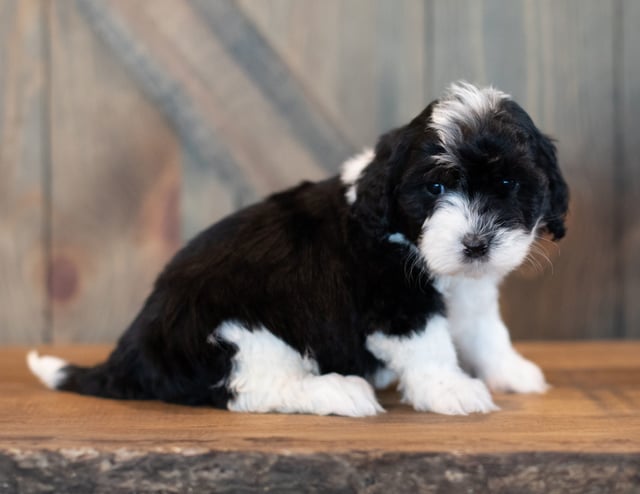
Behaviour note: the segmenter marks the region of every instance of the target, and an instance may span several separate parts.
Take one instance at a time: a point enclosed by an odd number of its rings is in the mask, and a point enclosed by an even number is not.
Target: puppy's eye
[[[439,183],[431,183],[427,184],[427,190],[433,195],[440,195],[444,193],[445,191],[445,187],[443,184]]]
[[[500,181],[500,185],[502,189],[506,192],[514,191],[518,189],[520,185],[518,181],[514,180],[506,179],[504,179]]]

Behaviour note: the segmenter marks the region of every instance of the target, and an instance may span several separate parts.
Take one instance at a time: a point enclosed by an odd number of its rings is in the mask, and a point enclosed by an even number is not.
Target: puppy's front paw
[[[326,415],[330,414],[355,417],[372,416],[385,411],[377,401],[375,394],[370,384],[363,378],[356,376],[345,376],[333,373],[310,377],[303,384],[303,393],[309,398],[311,413]]]
[[[543,373],[537,365],[514,352],[506,357],[499,359],[491,364],[481,373],[481,377],[490,388],[495,391],[522,393],[544,393],[550,388],[546,382]]]
[[[433,412],[450,415],[465,415],[471,413],[487,413],[499,409],[493,402],[489,391],[481,380],[472,378],[458,370],[437,370],[414,378],[407,382],[404,388],[405,400],[411,403],[416,410]]]

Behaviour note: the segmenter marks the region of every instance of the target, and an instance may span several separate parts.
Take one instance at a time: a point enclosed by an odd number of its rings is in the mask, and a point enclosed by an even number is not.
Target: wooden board
[[[620,75],[618,101],[616,109],[619,126],[616,133],[616,144],[621,149],[613,155],[619,160],[616,168],[618,172],[616,187],[622,192],[618,197],[618,212],[621,216],[618,226],[618,239],[621,249],[621,254],[618,259],[618,272],[622,280],[619,303],[625,336],[636,338],[640,337],[640,218],[638,212],[638,201],[640,197],[640,140],[637,136],[638,120],[640,113],[640,63],[640,32],[635,28],[636,20],[640,18],[640,3],[632,0],[624,0],[617,8],[617,16],[620,29],[616,34],[620,37],[618,68]]]
[[[147,38],[141,35],[139,40],[136,33],[123,19],[116,15],[103,2],[88,0],[78,0],[78,11],[93,33],[108,49],[110,55],[122,65],[131,81],[162,114],[170,126],[175,138],[179,140],[182,159],[181,173],[179,229],[183,240],[189,238],[206,225],[255,198],[255,193],[248,185],[242,172],[238,167],[224,142],[211,133],[196,102],[193,94],[183,87],[183,82],[172,74],[176,71],[175,64],[183,61],[181,54],[172,57],[169,65],[153,57],[145,44]],[[140,25],[137,29],[147,29],[149,22]],[[198,79],[191,74],[190,81]],[[172,53],[174,45],[166,54]]]
[[[200,164],[199,170],[184,170],[201,176],[201,169],[217,170],[219,179],[227,188],[236,189],[234,207],[242,206],[278,189],[296,184],[303,179],[318,179],[326,177],[329,170],[336,170],[339,164],[352,150],[322,118],[309,121],[314,111],[313,102],[306,102],[303,91],[297,91],[295,98],[278,90],[278,83],[288,85],[292,90],[298,86],[283,73],[263,74],[264,80],[249,71],[252,59],[246,59],[247,48],[227,25],[238,24],[245,30],[249,29],[231,2],[199,5],[194,2],[174,2],[166,0],[133,4],[127,1],[106,2],[82,0],[82,11],[98,35],[106,41],[117,58],[123,61],[142,86],[167,113],[167,117],[182,134]],[[201,212],[190,234],[204,227],[219,216],[205,211]],[[318,140],[329,131],[337,147],[330,150]],[[155,76],[142,73],[136,65],[153,66]],[[307,128],[307,143],[297,135],[298,127]],[[254,50],[261,50],[261,37],[253,36]],[[171,87],[172,91],[158,91],[153,87],[159,83]],[[263,47],[274,65],[280,59]],[[132,49],[137,51],[139,58],[131,60],[129,54]],[[212,140],[216,148],[200,144]],[[279,101],[287,95],[293,101]],[[175,94],[181,95],[176,106]],[[323,148],[326,156],[318,158]],[[284,110],[287,104],[291,104],[288,113]]]
[[[635,211],[640,193],[639,141],[635,136],[640,108],[638,38],[640,11],[636,1],[470,0],[366,0],[307,2],[292,0],[83,0],[59,2],[0,0],[0,342],[73,341],[114,341],[131,318],[163,262],[181,242],[224,215],[267,194],[305,179],[319,179],[335,172],[345,155],[373,142],[380,133],[409,119],[452,80],[463,78],[480,83],[493,83],[520,101],[542,128],[558,139],[561,163],[573,190],[568,238],[557,246],[541,243],[554,268],[542,257],[511,278],[504,286],[504,314],[516,338],[636,337],[640,335],[640,223]]]
[[[540,364],[553,388],[545,395],[496,394],[495,400],[502,410],[494,414],[453,417],[417,412],[399,402],[395,392],[384,392],[380,399],[388,413],[364,419],[272,414],[241,414],[207,408],[194,408],[151,402],[112,401],[47,390],[28,372],[24,361],[27,349],[22,347],[0,349],[1,380],[0,407],[4,426],[0,435],[0,447],[96,447],[112,449],[128,445],[149,447],[155,450],[169,451],[174,447],[198,446],[226,450],[308,452],[353,451],[455,452],[460,454],[535,451],[607,452],[611,453],[640,452],[640,363],[637,358],[640,343],[589,342],[588,343],[522,343],[519,347],[524,355]],[[76,347],[40,347],[41,353],[57,355],[79,364],[97,363],[108,353],[108,346],[80,346]]]
[[[637,469],[640,456],[640,343],[593,342],[589,343],[523,343],[519,347],[524,354],[541,365],[553,387],[545,396],[495,395],[495,400],[502,410],[493,414],[451,417],[417,412],[399,402],[394,391],[386,391],[379,396],[388,413],[365,419],[269,414],[242,414],[206,408],[194,408],[151,402],[111,401],[46,390],[25,368],[25,347],[0,349],[0,475],[20,464],[22,478],[55,477],[58,468],[78,473],[78,481],[91,475],[80,473],[82,469],[106,480],[113,476],[123,482],[125,476],[178,489],[175,478],[183,479],[182,489],[208,472],[210,487],[251,484],[246,492],[272,485],[255,483],[279,472],[295,485],[310,481],[314,486],[333,485],[328,472],[348,470],[354,483],[373,480],[378,492],[392,488],[399,475],[417,475],[409,486],[454,482],[449,488],[482,485],[490,480],[513,492],[550,492],[557,482],[572,480],[562,492],[586,492],[586,486],[600,485],[607,492],[614,486],[638,485]],[[108,353],[108,347],[44,347],[40,350],[84,364],[96,363]],[[149,471],[166,473],[149,477]]]
[[[617,321],[617,278],[613,253],[617,247],[614,235],[615,213],[615,169],[610,165],[614,150],[614,114],[611,102],[614,86],[612,55],[614,6],[610,3],[578,0],[563,2],[448,2],[443,0],[434,2],[430,13],[435,20],[427,64],[430,76],[429,88],[434,97],[448,81],[461,78],[482,84],[491,84],[513,95],[531,115],[543,131],[558,139],[559,161],[572,190],[568,237],[557,246],[543,240],[539,246],[552,261],[553,266],[542,256],[508,280],[503,291],[504,315],[515,338],[568,338],[618,334],[621,329]]]
[[[47,168],[48,160],[46,116],[47,108],[47,78],[46,39],[42,28],[45,11],[43,2],[14,0],[0,2],[0,313],[0,343],[32,343],[50,340],[46,291],[49,232]]]
[[[285,62],[271,46],[269,42],[237,6],[235,2],[224,0],[220,2],[208,2],[204,0],[191,0],[197,13],[205,18],[210,31],[233,60],[237,66],[252,82],[273,108],[279,117],[285,121],[292,138],[304,146],[322,168],[329,171],[335,171],[341,162],[354,151],[353,146],[328,118],[287,66]]]
[[[527,56],[539,61],[530,68],[540,78],[535,93],[539,111],[534,114],[541,128],[558,140],[559,161],[571,188],[571,198],[567,237],[556,247],[547,243],[541,244],[553,260],[553,268],[537,279],[523,276],[507,285],[505,301],[515,337],[559,338],[596,337],[603,335],[620,336],[622,330],[617,319],[619,279],[616,274],[613,252],[618,251],[614,236],[616,180],[615,170],[609,165],[615,146],[612,130],[615,126],[614,110],[610,98],[614,90],[613,43],[613,4],[597,2],[570,1],[559,4],[554,2],[538,3],[528,18],[533,25],[541,26],[532,37]]]
[[[416,115],[426,105],[424,81],[424,3],[410,0],[389,2],[382,0],[361,0],[345,2],[338,0],[302,3],[292,0],[266,2],[259,0],[240,0],[239,5],[283,59],[308,92],[312,94],[337,127],[358,147],[371,146],[382,132],[403,124]]]
[[[180,146],[162,116],[128,76],[123,68],[94,35],[71,2],[53,2],[49,20],[51,39],[51,194],[52,238],[50,294],[54,340],[59,342],[72,341],[92,342],[113,340],[128,325],[151,288],[151,283],[165,262],[181,243],[179,224],[180,182]]]

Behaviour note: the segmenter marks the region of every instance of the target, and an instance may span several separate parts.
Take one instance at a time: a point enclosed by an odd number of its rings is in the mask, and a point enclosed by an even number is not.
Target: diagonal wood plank
[[[308,148],[291,134],[291,127],[273,104],[247,75],[213,33],[203,16],[188,3],[163,0],[133,3],[121,0],[106,2],[95,0],[80,0],[81,9],[99,36],[104,39],[117,58],[136,76],[138,64],[128,61],[129,52],[136,51],[146,63],[155,66],[162,80],[170,80],[184,96],[183,102],[192,109],[198,123],[197,132],[207,140],[212,139],[227,150],[234,163],[226,171],[243,177],[253,193],[250,197],[243,195],[239,206],[265,194],[302,180],[323,178],[327,175],[326,160],[318,162]],[[144,91],[163,108],[168,120],[176,125],[177,117],[161,101],[166,95],[154,93],[154,82],[145,77],[136,77]],[[206,225],[221,214],[205,209],[200,211],[191,211],[189,236]],[[201,169],[184,169],[186,177],[192,173],[197,177],[204,168],[215,170],[222,165],[204,154]],[[108,35],[109,31],[124,33],[127,43],[116,43],[117,36]],[[237,181],[226,185],[237,187]]]
[[[226,212],[227,207],[220,208],[207,187],[215,187],[217,181],[224,185],[231,196],[231,204],[236,207],[252,201],[255,197],[255,192],[238,166],[228,147],[210,131],[206,121],[193,100],[191,92],[164,66],[157,62],[144,46],[138,42],[134,33],[118,17],[113,15],[109,6],[103,3],[90,0],[78,0],[77,4],[80,12],[94,31],[112,51],[118,59],[143,89],[145,93],[160,109],[178,134],[185,149],[185,174],[189,201],[183,215],[184,223],[190,223],[199,218],[198,209],[192,206],[191,202],[203,211],[216,211],[220,214]],[[225,195],[224,191],[219,191],[215,196]]]
[[[289,127],[290,132],[312,153],[316,161],[331,172],[335,172],[339,164],[354,151],[354,147],[323,112],[323,108],[317,104],[298,82],[279,55],[271,46],[262,34],[232,0],[222,0],[214,2],[203,0],[191,0],[200,14],[204,16],[213,33],[233,59],[277,110]]]
[[[45,125],[47,112],[47,54],[46,45],[45,4],[36,0],[5,0],[0,3],[0,315],[0,343],[34,343],[49,339],[48,310],[46,295],[48,233],[48,138]]]
[[[372,145],[380,133],[407,121],[425,106],[424,68],[424,3],[411,0],[389,2],[384,0],[354,0],[347,2],[332,0],[317,2],[299,2],[295,0],[238,0],[238,5],[253,22],[301,83],[307,92],[313,94],[324,110],[350,140],[360,146]]]

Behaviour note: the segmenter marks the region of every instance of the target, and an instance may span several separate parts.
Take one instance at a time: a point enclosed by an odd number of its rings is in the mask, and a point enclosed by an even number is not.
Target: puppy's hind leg
[[[250,330],[240,324],[233,322],[226,322],[214,332],[215,339],[220,339],[237,346],[237,351],[233,359],[233,366],[227,385],[233,397],[228,403],[228,408],[233,411],[256,412],[306,413],[310,414],[327,415],[331,414],[355,417],[370,416],[384,411],[377,401],[373,389],[363,378],[356,376],[345,376],[334,373],[319,375],[317,363],[313,359],[302,355],[265,328]]]

